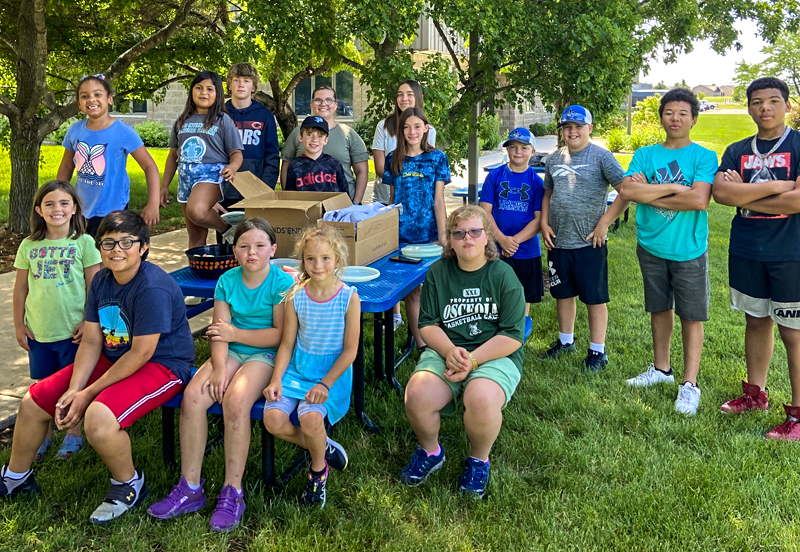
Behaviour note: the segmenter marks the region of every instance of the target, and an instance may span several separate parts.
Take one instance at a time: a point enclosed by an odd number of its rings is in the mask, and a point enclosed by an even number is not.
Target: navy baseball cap
[[[329,134],[329,129],[328,124],[322,117],[316,116],[307,116],[303,121],[301,125],[301,129],[310,129],[314,128],[322,130],[326,135]]]
[[[528,145],[535,149],[536,145],[535,138],[529,130],[523,127],[517,127],[510,132],[505,142],[503,142],[502,147],[507,147],[509,143],[513,141]]]
[[[558,127],[560,127],[568,123],[574,123],[582,126],[592,124],[592,116],[589,110],[579,105],[570,105],[563,111]]]

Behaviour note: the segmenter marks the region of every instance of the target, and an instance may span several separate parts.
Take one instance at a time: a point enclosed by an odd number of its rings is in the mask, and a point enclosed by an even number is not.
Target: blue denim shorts
[[[28,338],[28,343],[30,350],[28,354],[29,358],[30,378],[34,380],[41,380],[74,363],[74,361],[79,345],[72,342],[71,338],[54,342],[46,343],[41,342]]]
[[[209,164],[181,163],[178,167],[178,173],[179,179],[177,193],[177,201],[184,204],[187,203],[192,189],[198,183],[205,182],[219,185],[221,194],[223,193],[222,184],[224,180],[221,175],[221,171],[227,165],[223,164]]]

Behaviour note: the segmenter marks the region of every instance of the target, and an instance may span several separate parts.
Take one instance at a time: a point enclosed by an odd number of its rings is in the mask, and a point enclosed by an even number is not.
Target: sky
[[[738,52],[732,49],[722,56],[712,50],[708,41],[695,43],[693,52],[679,56],[676,63],[668,65],[660,61],[652,62],[649,74],[640,74],[640,82],[647,83],[654,85],[662,80],[668,87],[684,79],[690,86],[715,84],[718,86],[726,84],[731,84],[735,73],[735,65],[742,60],[752,63],[760,61],[765,57],[761,52],[762,47],[767,44],[757,35],[757,25],[750,21],[740,21],[734,25],[740,32],[740,40],[744,48]]]

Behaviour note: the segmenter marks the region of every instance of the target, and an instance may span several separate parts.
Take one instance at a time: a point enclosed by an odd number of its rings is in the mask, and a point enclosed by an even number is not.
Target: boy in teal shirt
[[[709,298],[708,257],[707,253],[708,231],[707,209],[711,195],[711,187],[718,165],[715,153],[692,142],[689,135],[699,115],[699,101],[691,91],[679,88],[670,91],[661,98],[659,112],[667,137],[665,143],[637,149],[622,183],[620,194],[624,199],[636,202],[637,251],[644,282],[645,308],[651,315],[654,361],[645,372],[626,381],[633,386],[648,386],[663,382],[674,383],[670,360],[670,344],[674,322],[673,309],[681,319],[684,350],[684,374],[675,405],[676,411],[689,415],[696,413],[701,394],[697,381],[704,336],[703,322],[708,320]]]

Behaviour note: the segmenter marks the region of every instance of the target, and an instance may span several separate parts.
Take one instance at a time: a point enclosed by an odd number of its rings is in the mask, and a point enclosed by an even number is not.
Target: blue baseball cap
[[[568,123],[573,123],[582,126],[592,124],[592,116],[589,110],[579,105],[570,105],[563,111],[558,127],[560,127]]]
[[[517,127],[510,132],[505,142],[503,142],[502,147],[507,147],[509,143],[513,141],[528,145],[535,149],[536,145],[535,138],[529,130],[523,127]]]
[[[316,116],[307,116],[303,121],[301,125],[301,129],[310,129],[315,128],[323,131],[326,135],[329,134],[329,127],[326,121],[322,117]]]

